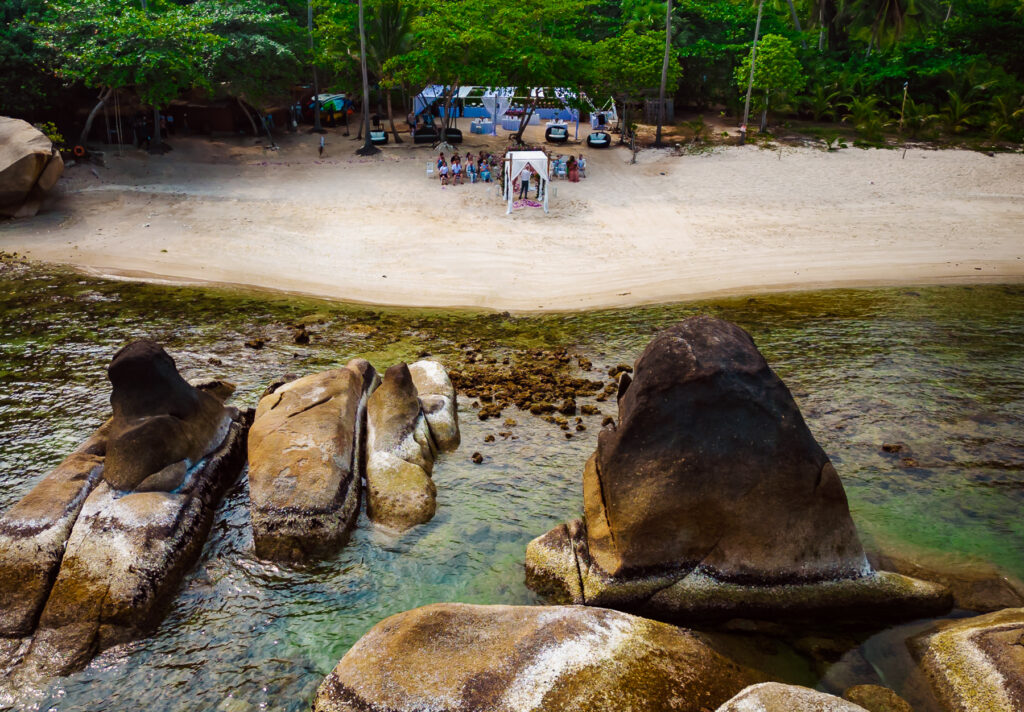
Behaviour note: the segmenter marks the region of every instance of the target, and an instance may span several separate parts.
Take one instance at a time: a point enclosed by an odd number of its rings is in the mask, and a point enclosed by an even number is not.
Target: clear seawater
[[[364,356],[380,368],[427,353],[450,366],[460,363],[467,343],[500,360],[528,349],[566,347],[593,360],[596,374],[619,363],[631,363],[656,331],[695,313],[710,313],[746,328],[800,404],[809,425],[843,477],[856,523],[869,547],[878,543],[993,562],[1013,576],[1024,577],[1024,287],[1005,285],[806,292],[580,313],[515,316],[480,312],[373,308],[246,291],[170,287],[93,279],[55,269],[0,267],[0,510],[11,506],[101,422],[109,410],[105,367],[120,345],[142,336],[162,342],[186,377],[223,377],[238,384],[233,403],[252,407],[268,382],[286,373],[301,375]],[[588,429],[568,440],[551,424],[512,407],[498,420],[479,421],[468,398],[460,399],[463,445],[435,465],[438,507],[436,519],[398,538],[375,530],[362,515],[348,546],[330,560],[298,569],[259,561],[253,554],[245,476],[222,501],[199,564],[188,574],[161,627],[148,639],[108,651],[79,673],[17,692],[16,708],[39,710],[306,710],[317,686],[356,639],[386,616],[435,601],[529,604],[540,602],[523,584],[525,543],[581,510],[582,465],[594,448],[601,416],[585,416]],[[855,643],[854,678],[880,679],[904,692],[909,662],[903,640],[922,625],[909,624]],[[828,675],[793,650],[761,643],[760,652],[791,681],[827,687]],[[312,344],[294,345],[290,324],[308,322]],[[882,452],[881,444],[905,443],[899,457]],[[260,351],[243,346],[253,336],[268,342]],[[483,440],[501,430],[515,432],[515,439]],[[614,401],[595,404],[613,416]],[[478,466],[469,458],[476,450],[485,456]]]

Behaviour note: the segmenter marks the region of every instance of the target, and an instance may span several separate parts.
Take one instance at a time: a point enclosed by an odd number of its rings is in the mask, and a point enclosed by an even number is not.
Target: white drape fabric
[[[514,200],[514,193],[513,186],[515,180],[527,165],[531,166],[535,172],[539,173],[543,188],[543,207],[546,214],[548,210],[549,189],[548,156],[542,151],[509,151],[505,157],[505,193],[507,200],[507,214],[511,213]]]

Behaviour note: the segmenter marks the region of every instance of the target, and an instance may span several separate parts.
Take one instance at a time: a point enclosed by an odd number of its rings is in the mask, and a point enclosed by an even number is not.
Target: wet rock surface
[[[715,712],[868,712],[865,708],[846,700],[804,687],[770,682],[755,685],[745,689],[720,707]]]
[[[862,684],[847,689],[843,694],[844,699],[859,705],[869,712],[913,712],[911,705],[892,690],[878,685]]]
[[[942,586],[875,571],[867,564],[837,472],[809,431],[788,389],[768,366],[748,334],[733,324],[709,317],[693,317],[656,335],[638,359],[631,375],[620,367],[619,420],[600,431],[596,453],[586,463],[583,476],[584,517],[529,543],[526,575],[531,586],[561,600],[623,608],[659,618],[684,621],[746,616],[767,617],[834,616],[903,617],[944,611],[952,602]]]
[[[431,476],[438,447],[421,404],[418,392],[409,366],[402,363],[387,368],[380,387],[370,396],[367,406],[367,513],[372,521],[392,529],[403,530],[428,521],[433,517],[436,509],[436,488]]]
[[[299,561],[332,553],[342,545],[358,514],[364,463],[366,401],[380,380],[370,363],[358,358],[342,368],[310,375],[277,386],[260,400],[249,438],[250,507],[256,553],[263,558],[284,561]]]
[[[908,643],[920,662],[936,695],[948,709],[966,712],[1018,712],[1024,708],[1024,608],[1015,608],[959,620],[940,623],[937,629],[922,634]]]
[[[158,623],[167,604],[203,546],[216,505],[243,467],[248,416],[221,402],[232,390],[229,384],[214,381],[198,389],[181,379],[172,360],[157,343],[143,341],[128,345],[116,355],[110,367],[112,418],[0,519],[0,575],[5,579],[0,611],[2,667],[19,678],[64,674],[84,666],[97,652],[146,634]],[[132,489],[116,488],[108,478],[113,458],[112,481]]]
[[[50,139],[37,129],[23,120],[0,116],[0,216],[30,217],[36,214],[46,193],[52,189],[63,172],[64,164],[59,152],[55,150]]]
[[[103,478],[113,488],[124,491],[133,491],[146,479],[175,464],[189,470],[224,440],[232,418],[232,412],[224,407],[222,398],[192,386],[180,376],[172,358],[156,342],[141,340],[127,345],[115,355],[108,369],[108,376],[113,388],[111,396],[113,415],[107,427],[107,439]],[[172,477],[164,477],[171,490],[177,488]]]
[[[669,710],[700,712],[713,709],[743,688],[765,677],[722,656],[695,633],[615,611],[585,607],[495,606],[436,604],[406,612],[381,621],[352,647],[321,685],[312,708],[317,712],[445,710],[449,712],[489,710],[494,712],[540,710],[551,712],[578,710],[631,712]]]

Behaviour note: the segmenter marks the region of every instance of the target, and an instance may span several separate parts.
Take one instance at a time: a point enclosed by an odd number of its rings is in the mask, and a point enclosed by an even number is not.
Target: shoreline
[[[757,285],[681,294],[676,297],[636,300],[620,299],[605,304],[595,303],[573,308],[520,309],[460,304],[417,304],[364,301],[321,293],[286,289],[253,283],[216,281],[129,270],[112,270],[71,263],[36,262],[40,264],[69,269],[82,275],[107,280],[192,288],[236,290],[274,297],[311,299],[359,307],[397,309],[413,309],[509,313],[514,315],[569,314],[584,312],[634,308],[766,295],[836,290],[865,290],[895,288],[920,288],[954,286],[1007,285],[1024,284],[1024,274],[1013,272],[989,275],[935,275],[928,277],[886,281],[858,280],[811,282]]]
[[[60,189],[36,218],[0,224],[0,250],[110,278],[264,290],[358,304],[418,308],[479,309],[524,313],[593,310],[765,293],[824,289],[1024,281],[1024,155],[922,150],[847,149],[832,154],[811,148],[719,147],[705,154],[674,156],[670,150],[642,150],[633,165],[628,149],[551,148],[587,154],[589,176],[579,183],[552,182],[551,214],[524,208],[508,216],[493,185],[441,186],[423,170],[436,156],[428,146],[392,145],[370,160],[349,156],[347,138],[328,134],[328,158],[315,160],[314,137],[288,136],[271,156],[249,139],[177,138],[174,152],[160,158],[129,150],[123,157],[108,154],[108,168],[73,167],[61,178]],[[503,139],[469,134],[460,151],[501,150]]]

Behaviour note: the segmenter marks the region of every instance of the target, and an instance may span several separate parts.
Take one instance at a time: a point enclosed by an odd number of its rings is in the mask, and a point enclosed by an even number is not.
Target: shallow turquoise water
[[[462,344],[477,344],[487,354],[514,356],[523,349],[568,346],[594,360],[595,370],[634,360],[655,331],[694,313],[712,313],[747,328],[801,405],[808,423],[843,477],[857,524],[866,540],[978,556],[1024,578],[1024,432],[1024,288],[1004,286],[829,291],[584,313],[515,318],[496,314],[367,308],[228,290],[197,290],[94,280],[60,272],[9,268],[0,274],[0,505],[5,510],[102,421],[108,409],[104,368],[119,345],[138,337],[154,338],[165,345],[186,377],[222,376],[239,384],[234,403],[251,406],[268,381],[287,372],[302,374],[366,356],[379,368],[427,351],[450,366],[460,362]],[[438,513],[433,521],[398,539],[374,531],[362,517],[349,545],[331,561],[297,571],[261,562],[253,557],[245,479],[233,488],[219,510],[201,560],[154,637],[104,654],[83,672],[21,694],[21,709],[148,709],[298,710],[306,708],[318,683],[357,638],[386,615],[435,601],[535,603],[522,581],[525,543],[580,511],[582,464],[593,449],[600,417],[587,417],[588,429],[567,441],[560,429],[512,408],[516,439],[485,443],[484,436],[506,429],[497,421],[479,422],[467,398],[460,401],[464,445],[437,464]],[[875,638],[861,649],[878,672],[899,676],[892,659],[902,640],[898,631]],[[312,345],[295,346],[289,325],[300,318],[311,323]],[[812,685],[820,674],[797,662],[789,665],[792,679]],[[899,457],[881,452],[882,442],[905,442]],[[244,348],[244,340],[259,335],[269,343],[259,351]],[[486,456],[481,466],[469,461],[474,450]]]

